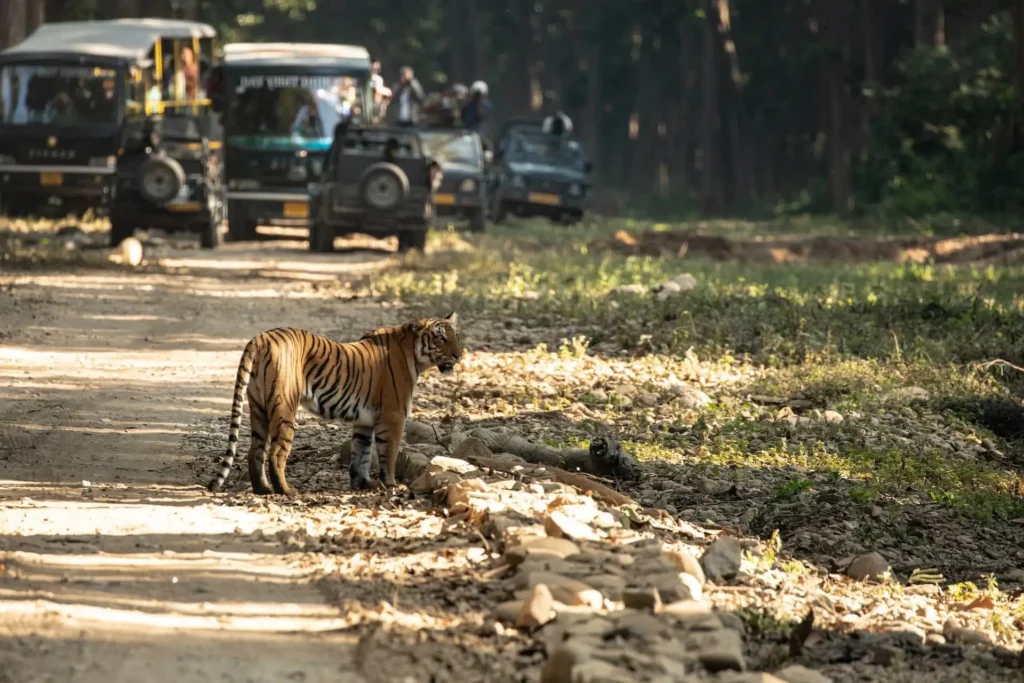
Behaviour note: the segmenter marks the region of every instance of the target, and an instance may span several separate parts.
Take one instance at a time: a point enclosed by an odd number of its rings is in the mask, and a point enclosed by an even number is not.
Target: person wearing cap
[[[492,107],[488,95],[488,87],[486,83],[478,80],[470,86],[468,98],[461,110],[461,120],[465,129],[482,133],[485,124],[490,117]]]

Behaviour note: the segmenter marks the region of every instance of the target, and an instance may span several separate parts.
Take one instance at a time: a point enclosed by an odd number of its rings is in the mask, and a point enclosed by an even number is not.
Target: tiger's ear
[[[457,313],[453,311],[447,315],[444,319],[450,324],[453,329],[457,329],[458,325],[458,317]]]

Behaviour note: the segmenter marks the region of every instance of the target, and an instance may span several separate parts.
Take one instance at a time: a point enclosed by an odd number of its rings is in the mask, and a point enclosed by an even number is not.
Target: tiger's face
[[[419,353],[430,366],[435,366],[443,373],[449,373],[453,371],[456,364],[461,361],[463,351],[458,326],[457,314],[453,312],[444,318],[426,320],[421,332],[418,347]]]

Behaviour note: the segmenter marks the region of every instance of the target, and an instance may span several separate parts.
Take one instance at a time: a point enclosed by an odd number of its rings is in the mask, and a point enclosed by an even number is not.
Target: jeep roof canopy
[[[292,67],[306,69],[337,66],[354,69],[369,69],[371,64],[368,50],[364,47],[348,45],[305,43],[232,43],[224,46],[223,63],[230,67],[236,66],[245,67],[273,66]]]
[[[200,22],[177,19],[147,18],[123,18],[113,20],[109,23],[125,26],[134,26],[148,29],[153,31],[161,37],[167,39],[210,38],[216,37],[216,31],[212,26]]]
[[[153,28],[130,24],[119,26],[107,21],[82,21],[78,22],[60,22],[42,25],[21,43],[0,53],[1,58],[56,57],[72,55],[102,57],[134,61],[141,61],[146,59],[155,42],[166,35]]]

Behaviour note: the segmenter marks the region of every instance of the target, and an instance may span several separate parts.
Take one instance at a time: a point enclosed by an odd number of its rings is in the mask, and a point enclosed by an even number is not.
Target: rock
[[[452,514],[468,509],[470,501],[474,493],[482,493],[488,490],[487,484],[483,480],[474,478],[474,479],[461,480],[449,485],[446,498],[446,503],[449,510]]]
[[[742,634],[746,631],[744,622],[741,617],[733,612],[723,611],[718,611],[716,615],[724,627],[734,630]]]
[[[728,672],[718,676],[715,683],[786,683],[773,675],[765,672]]]
[[[698,632],[690,634],[686,642],[686,648],[694,652],[705,669],[712,673],[729,670],[745,671],[746,667],[743,652],[742,638],[738,632],[727,629],[721,629],[716,631]]]
[[[583,582],[550,572],[531,572],[527,578],[527,587],[531,589],[540,584],[546,584],[554,598],[565,605],[586,607],[599,610],[603,605],[603,597],[600,592]]]
[[[592,400],[599,403],[606,403],[608,400],[608,393],[602,389],[598,388],[590,390],[589,395]]]
[[[435,456],[429,460],[429,465],[433,471],[443,471],[454,472],[460,474],[466,474],[470,472],[475,471],[477,467],[463,460],[452,457],[444,456]]]
[[[534,586],[522,604],[521,609],[514,624],[520,628],[536,628],[542,626],[555,618],[554,599],[551,591],[546,584],[541,583]]]
[[[843,415],[835,411],[831,410],[825,410],[823,417],[826,423],[842,423],[844,419]]]
[[[627,637],[638,639],[651,638],[671,631],[671,624],[659,618],[648,611],[627,609],[617,614],[615,630],[619,631]]]
[[[892,401],[908,401],[927,400],[930,396],[930,392],[923,388],[914,386],[898,388],[892,391],[887,395],[886,399]]]
[[[723,628],[723,623],[719,616],[721,614],[728,614],[715,612],[711,603],[706,601],[683,600],[663,605],[660,614],[669,616],[685,626],[687,630],[694,631],[717,630]]]
[[[658,394],[651,392],[644,392],[639,397],[640,404],[647,407],[652,407],[656,406],[662,401]]]
[[[673,278],[672,281],[678,285],[682,291],[690,291],[697,287],[698,282],[695,277],[688,273],[683,273]]]
[[[698,559],[693,555],[688,552],[681,550],[671,550],[664,553],[664,555],[677,571],[688,574],[697,579],[701,585],[706,581],[705,574]]]
[[[642,295],[646,293],[647,289],[644,285],[638,284],[624,284],[616,287],[611,291],[618,294],[637,295]]]
[[[543,667],[540,678],[541,683],[573,683],[573,669],[590,659],[590,653],[588,649],[580,644],[570,639],[558,645],[554,650]]]
[[[659,592],[656,588],[637,588],[635,589],[625,589],[622,593],[622,600],[626,608],[638,610],[646,610],[654,612],[659,612],[662,606],[662,601]]]
[[[493,615],[496,620],[502,622],[513,622],[517,620],[523,609],[524,601],[518,600],[500,603],[494,610]]]
[[[878,552],[872,552],[858,557],[848,566],[845,573],[851,578],[857,581],[869,580],[878,581],[889,569],[889,565],[885,558]]]
[[[790,665],[776,672],[774,676],[788,683],[832,683],[832,679],[817,672],[800,665]]]
[[[942,635],[937,633],[929,633],[926,637],[925,643],[928,645],[934,646],[939,645],[945,645],[947,642],[946,638]]]
[[[430,460],[427,456],[412,449],[405,448],[396,464],[396,473],[397,477],[407,482],[413,482],[426,473],[430,465]],[[346,463],[350,460],[351,454],[350,455],[351,442],[349,442],[349,452]]]
[[[730,536],[720,535],[708,548],[699,561],[707,579],[717,582],[731,579],[736,577],[740,570],[742,558],[742,547],[738,540]]]
[[[144,252],[142,243],[136,237],[128,237],[121,242],[119,246],[119,252],[122,263],[135,267],[139,266],[143,260]]]
[[[681,293],[684,291],[680,285],[672,280],[670,280],[659,284],[654,287],[657,299],[663,300]]]
[[[611,387],[612,392],[622,397],[633,398],[638,394],[638,390],[635,386],[627,384],[622,384]]]
[[[474,457],[489,458],[493,455],[486,445],[479,438],[468,436],[453,448],[452,458],[460,460],[467,461]]]
[[[871,662],[873,665],[886,667],[890,666],[901,658],[903,653],[899,648],[887,645],[879,645],[874,649]]]
[[[590,540],[597,541],[602,538],[592,527],[574,518],[561,509],[557,509],[549,512],[544,521],[544,527],[549,536],[574,540]]]
[[[959,626],[953,619],[948,619],[943,626],[943,635],[947,641],[954,643],[969,644],[977,645],[980,644],[991,644],[991,638],[987,633],[974,629]]]
[[[684,383],[675,383],[669,387],[669,393],[676,397],[676,402],[685,409],[698,409],[703,408],[713,403],[712,399],[703,391]]]
[[[697,583],[695,578],[685,573],[673,571],[671,572],[655,574],[647,576],[644,581],[647,586],[657,589],[663,601],[670,602],[675,602],[683,600],[700,600],[702,593],[701,586]]]
[[[880,517],[884,514],[884,510],[880,507],[876,505],[872,505],[869,509],[869,513],[871,517],[876,518]]]
[[[636,679],[630,672],[598,659],[590,659],[572,667],[571,683],[635,683]]]
[[[603,575],[588,576],[583,579],[585,583],[593,588],[598,590],[608,599],[614,601],[618,601],[622,600],[626,584],[626,580],[624,577],[612,574],[601,574]]]
[[[514,566],[521,564],[527,557],[539,559],[564,559],[580,553],[579,547],[574,543],[565,539],[544,537],[525,539],[518,545],[506,549],[504,556],[505,563]]]

